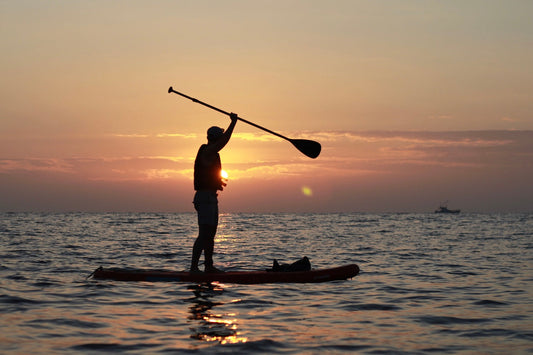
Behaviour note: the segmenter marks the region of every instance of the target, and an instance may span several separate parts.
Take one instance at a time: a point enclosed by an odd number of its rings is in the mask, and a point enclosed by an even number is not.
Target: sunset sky
[[[287,142],[240,122],[229,145],[221,152],[223,167],[229,174],[228,186],[220,195],[220,212],[432,212],[442,201],[468,212],[533,212],[533,1],[461,1],[258,0],[196,1],[36,1],[0,1],[1,80],[0,85],[0,211],[147,211],[192,212],[192,163],[210,125],[228,126],[228,117],[166,91],[170,87],[292,138],[314,139],[322,144],[322,154],[316,159],[307,158]]]

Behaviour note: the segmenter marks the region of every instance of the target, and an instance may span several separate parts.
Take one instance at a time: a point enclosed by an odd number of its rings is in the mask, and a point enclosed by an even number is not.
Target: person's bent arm
[[[229,141],[232,135],[233,131],[238,119],[238,115],[234,113],[230,114],[231,121],[230,125],[228,127],[224,132],[221,137],[216,140],[213,144],[208,145],[208,149],[213,151],[214,152],[218,152],[225,147],[225,146]]]

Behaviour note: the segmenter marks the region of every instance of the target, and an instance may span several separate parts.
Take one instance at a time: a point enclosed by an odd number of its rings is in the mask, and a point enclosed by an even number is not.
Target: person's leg
[[[210,224],[206,226],[206,236],[209,236],[206,240],[204,251],[205,263],[205,271],[213,273],[214,272],[222,272],[213,266],[213,259],[215,238],[217,230],[218,222],[218,201],[215,194],[213,199],[211,200],[210,209]]]
[[[193,249],[191,263],[190,271],[192,272],[199,271],[198,265],[204,247],[203,237],[200,231],[199,234],[195,241],[193,245]]]
[[[198,266],[202,251],[204,252],[205,264],[206,268],[213,268],[214,239],[216,234],[217,225],[212,225],[200,224],[199,227],[199,234],[193,245],[193,250],[191,262],[191,271],[198,271]]]
[[[218,222],[218,203],[216,194],[197,193],[195,196],[194,204],[198,214],[199,234],[193,246],[193,250],[191,262],[191,271],[199,271],[198,265],[203,250],[204,253],[206,271],[210,272],[214,272],[218,271],[213,266],[214,243]]]
[[[205,266],[206,270],[213,269],[214,240],[215,238],[217,227],[216,225],[204,225],[205,234],[204,253],[205,262]]]

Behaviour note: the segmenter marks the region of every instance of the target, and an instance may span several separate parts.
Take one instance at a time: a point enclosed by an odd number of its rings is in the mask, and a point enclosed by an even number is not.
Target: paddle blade
[[[321,151],[321,146],[319,142],[309,140],[299,139],[290,139],[290,142],[301,152],[307,156],[314,159],[314,158],[318,157]]]

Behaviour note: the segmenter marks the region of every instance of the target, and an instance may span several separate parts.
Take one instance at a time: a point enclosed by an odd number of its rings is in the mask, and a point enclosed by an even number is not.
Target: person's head
[[[221,128],[216,126],[212,126],[214,127],[210,127],[207,131],[207,136],[208,142],[216,141],[219,138],[223,135],[224,131],[225,130]]]

